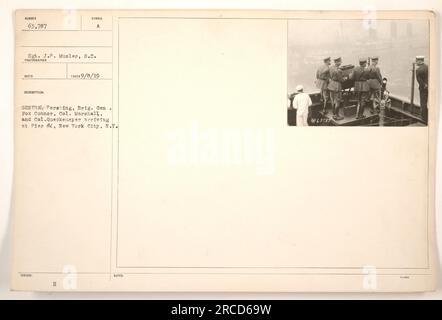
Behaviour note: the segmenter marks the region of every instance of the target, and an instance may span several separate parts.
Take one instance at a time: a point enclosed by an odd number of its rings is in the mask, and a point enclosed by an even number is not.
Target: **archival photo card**
[[[266,292],[410,292],[435,290],[436,282],[435,179],[438,61],[436,17],[431,11],[376,12],[205,10],[17,10],[15,20],[15,98],[13,236],[11,284],[12,290],[35,291]],[[316,129],[301,129],[294,126],[323,126]],[[331,126],[349,126],[341,130]]]

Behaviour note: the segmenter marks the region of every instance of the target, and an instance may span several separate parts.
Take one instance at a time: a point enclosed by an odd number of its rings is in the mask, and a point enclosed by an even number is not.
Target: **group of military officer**
[[[373,102],[369,105],[371,114],[380,111],[380,106],[382,97],[381,92],[383,89],[383,82],[387,80],[382,77],[380,70],[378,66],[379,58],[376,56],[370,58],[371,64],[367,66],[367,58],[360,58],[358,66],[354,67],[350,74],[346,75],[341,68],[342,61],[341,56],[333,60],[335,65],[331,65],[331,57],[323,59],[324,63],[317,71],[316,76],[316,85],[321,91],[321,96],[323,103],[323,114],[327,113],[326,107],[329,100],[332,106],[333,117],[336,121],[344,119],[339,113],[342,102],[342,85],[346,80],[350,80],[354,81],[354,91],[356,95],[358,103],[358,109],[356,119],[361,119],[365,117],[364,110],[371,100]],[[416,74],[416,78],[419,84],[420,100],[423,121],[427,121],[428,76],[428,68],[424,61],[424,56],[416,56],[416,63],[417,67]]]
[[[379,57],[371,57],[371,64],[367,68],[367,58],[359,58],[359,65],[354,68],[349,75],[345,75],[344,71],[341,69],[342,59],[341,57],[334,59],[334,65],[331,65],[331,57],[324,58],[324,64],[317,70],[316,79],[317,86],[321,91],[321,96],[323,103],[323,114],[327,113],[326,107],[329,99],[332,105],[333,118],[336,120],[342,120],[343,118],[339,113],[342,102],[342,84],[347,80],[354,80],[354,89],[359,105],[356,119],[361,119],[365,117],[364,110],[367,103],[372,100],[370,112],[373,113],[379,110],[381,95],[382,83],[383,79],[378,65]]]

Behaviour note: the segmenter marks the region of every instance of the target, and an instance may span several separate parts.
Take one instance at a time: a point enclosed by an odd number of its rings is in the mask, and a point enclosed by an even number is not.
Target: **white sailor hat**
[[[297,85],[296,88],[297,93],[298,92],[303,91],[303,89],[304,89],[302,85]]]
[[[416,56],[416,61],[424,61],[425,57],[423,55],[420,55]]]

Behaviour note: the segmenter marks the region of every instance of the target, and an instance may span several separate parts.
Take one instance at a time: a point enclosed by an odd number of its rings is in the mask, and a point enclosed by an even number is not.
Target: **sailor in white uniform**
[[[296,121],[296,125],[299,126],[308,126],[308,122],[307,122],[309,110],[309,107],[313,104],[309,95],[303,92],[303,86],[299,84],[296,88],[297,93],[293,100],[293,108],[297,110]]]

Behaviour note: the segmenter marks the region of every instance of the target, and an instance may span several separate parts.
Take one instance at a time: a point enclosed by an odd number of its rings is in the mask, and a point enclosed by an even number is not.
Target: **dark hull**
[[[379,113],[371,113],[368,107],[365,108],[365,119],[356,119],[357,105],[357,101],[354,92],[350,90],[343,93],[343,106],[341,109],[340,114],[344,116],[344,119],[338,120],[333,119],[330,105],[327,105],[327,113],[323,114],[323,105],[319,92],[310,94],[311,99],[313,103],[311,107],[308,122],[310,126],[424,126],[427,124],[422,120],[420,105],[414,105],[402,98],[390,95],[391,104],[389,108],[382,108]],[[288,109],[288,124],[292,126],[296,125],[296,110]]]

